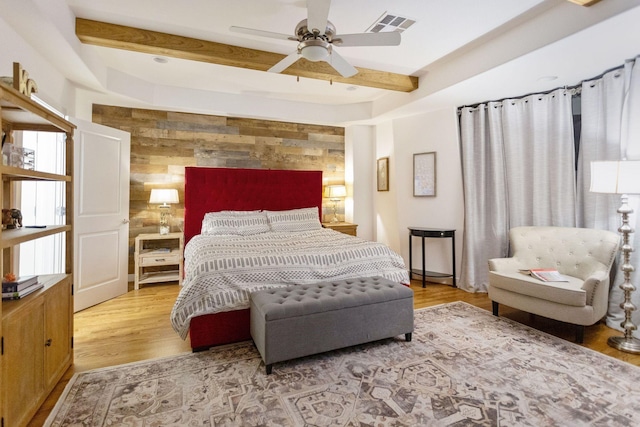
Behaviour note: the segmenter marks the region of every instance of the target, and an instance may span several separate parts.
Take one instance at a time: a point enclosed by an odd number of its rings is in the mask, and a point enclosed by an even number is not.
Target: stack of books
[[[20,277],[13,281],[2,281],[2,300],[14,300],[19,299],[43,287],[44,285],[38,282],[38,276],[32,275],[34,276],[26,276]]]

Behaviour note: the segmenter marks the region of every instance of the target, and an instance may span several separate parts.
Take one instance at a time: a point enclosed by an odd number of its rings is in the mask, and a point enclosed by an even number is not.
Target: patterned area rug
[[[399,337],[274,365],[273,373],[267,376],[259,354],[251,342],[228,345],[205,352],[111,367],[75,374],[47,421],[52,426],[459,426],[640,426],[640,368],[578,346],[461,302],[416,310],[413,342],[406,342]]]

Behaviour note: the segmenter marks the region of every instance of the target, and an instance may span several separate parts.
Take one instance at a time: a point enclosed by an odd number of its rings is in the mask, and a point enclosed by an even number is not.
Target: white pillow
[[[266,214],[259,211],[221,211],[219,212],[212,212],[205,214],[202,224],[201,234],[206,235],[239,235],[244,236],[262,233],[270,231],[270,229]]]
[[[310,208],[305,208],[281,211],[265,211],[267,215],[268,221],[272,231],[308,231],[322,228],[319,218],[318,209],[317,207],[308,207]]]

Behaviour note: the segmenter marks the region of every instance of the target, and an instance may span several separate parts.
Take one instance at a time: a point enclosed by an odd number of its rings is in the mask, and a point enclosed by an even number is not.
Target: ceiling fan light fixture
[[[302,49],[302,56],[306,59],[313,62],[321,61],[325,59],[328,55],[326,48],[319,46],[308,46]]]
[[[329,55],[329,51],[325,43],[314,43],[304,42],[300,49],[301,56],[308,60],[313,62],[324,61]]]

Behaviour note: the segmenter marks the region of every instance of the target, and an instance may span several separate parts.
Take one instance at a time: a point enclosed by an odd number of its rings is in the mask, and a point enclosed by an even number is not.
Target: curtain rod
[[[500,103],[509,100],[520,100],[526,98],[530,96],[541,95],[547,95],[559,89],[563,89],[567,91],[570,91],[572,95],[581,93],[581,84],[574,86],[561,86],[550,90],[530,93],[523,95],[511,97],[508,97],[496,100],[484,101],[476,104],[470,105],[464,105],[458,108],[458,115],[462,114],[461,113],[461,109],[466,108],[476,109],[483,104],[494,103]]]
[[[482,104],[492,103],[496,102],[497,103],[509,100],[519,100],[534,95],[545,95],[553,92],[559,89],[563,89],[573,91],[572,95],[581,93],[582,84],[584,83],[596,80],[601,78],[608,73],[616,70],[623,69],[626,63],[634,61],[640,57],[640,54],[634,58],[625,60],[625,64],[620,65],[609,69],[596,76],[583,80],[577,84],[572,86],[561,86],[547,91],[530,93],[523,95],[512,97],[508,97],[496,100],[485,101],[470,105],[464,105],[457,108],[458,115],[460,115],[463,108],[478,108]]]

